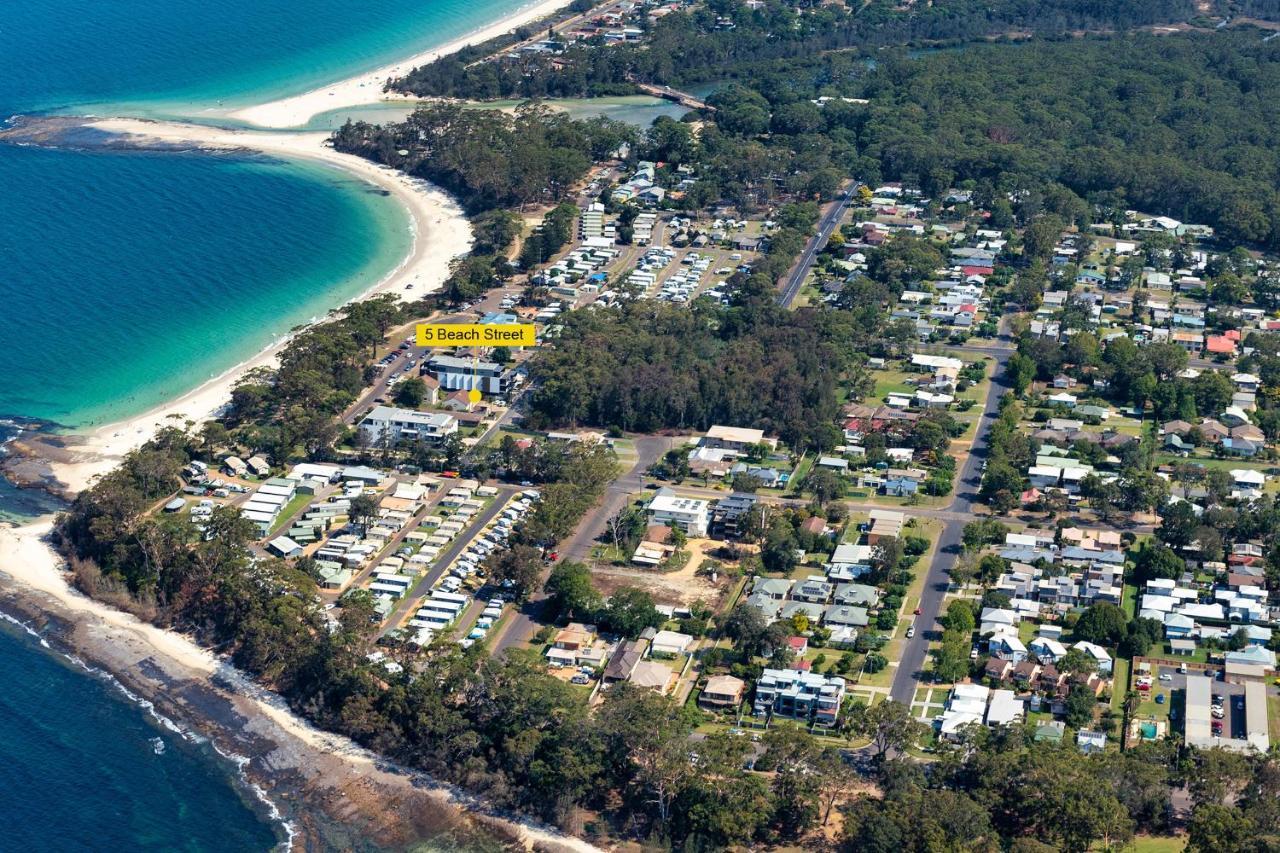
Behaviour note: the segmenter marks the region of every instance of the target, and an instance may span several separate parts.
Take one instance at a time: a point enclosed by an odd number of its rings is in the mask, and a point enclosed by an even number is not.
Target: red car
[[[922,609],[918,607],[914,609],[913,614],[917,616],[921,615],[922,613]]]

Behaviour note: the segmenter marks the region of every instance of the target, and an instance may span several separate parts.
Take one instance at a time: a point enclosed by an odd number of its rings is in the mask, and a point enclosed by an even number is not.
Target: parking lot
[[[1212,691],[1214,708],[1221,707],[1221,717],[1218,711],[1213,711],[1213,733],[1225,738],[1244,739],[1246,735],[1244,700],[1244,685],[1223,682],[1220,668],[1212,668],[1205,670],[1188,667],[1188,673],[1181,672],[1179,667],[1163,666],[1151,663],[1151,674],[1137,673],[1134,680],[1137,691],[1145,706],[1149,701],[1164,706],[1161,710],[1169,716],[1175,730],[1181,728],[1185,705],[1186,683],[1188,676],[1214,673]],[[1145,677],[1149,678],[1151,685],[1149,690],[1142,689]]]

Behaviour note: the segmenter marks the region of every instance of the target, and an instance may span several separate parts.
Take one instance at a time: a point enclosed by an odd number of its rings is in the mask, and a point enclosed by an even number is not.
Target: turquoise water
[[[234,766],[218,758],[207,746],[199,746],[159,725],[110,683],[45,650],[6,623],[0,628],[0,747],[0,811],[5,827],[0,849],[19,851],[266,851],[283,839],[257,812],[262,809],[234,784]]]
[[[230,368],[283,333],[372,286],[408,252],[412,238],[407,215],[398,204],[362,182],[326,168],[275,159],[202,154],[79,151],[0,147],[0,186],[18,190],[0,193],[0,338],[0,415],[23,415],[77,427],[117,420],[171,399]]]
[[[306,91],[360,72],[371,70],[466,35],[524,5],[526,0],[240,0],[25,0],[0,3],[0,57],[4,57],[4,74],[0,74],[0,117],[19,112],[60,110],[195,116],[211,108],[242,105]]]
[[[80,428],[133,415],[180,394],[252,355],[280,335],[367,289],[404,257],[411,241],[406,211],[372,188],[325,167],[255,157],[0,146],[0,444],[13,434],[6,418],[38,418]],[[14,0],[0,3],[0,121],[13,114],[55,112],[210,118],[220,110],[307,90],[456,38],[520,5],[516,0]],[[280,835],[235,782],[228,764],[158,728],[110,685],[45,653],[24,639],[0,631],[0,820],[4,825],[0,850],[252,851],[272,848]],[[47,497],[0,483],[0,521],[50,510]],[[442,838],[439,850],[464,847]]]
[[[0,146],[0,369],[0,415],[44,418],[75,427],[135,414],[232,366],[296,325],[361,292],[393,267],[408,250],[407,217],[389,200],[371,195],[365,186],[320,167],[213,157],[41,151]],[[210,111],[297,93],[457,38],[523,5],[525,0],[30,0],[0,4],[0,116],[52,111],[206,117]],[[92,342],[93,358],[72,357],[72,346]]]

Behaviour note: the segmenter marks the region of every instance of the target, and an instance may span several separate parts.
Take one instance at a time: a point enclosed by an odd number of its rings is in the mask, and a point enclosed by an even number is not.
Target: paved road
[[[629,496],[643,489],[643,475],[670,447],[675,439],[662,436],[643,436],[634,440],[638,459],[629,470],[611,484],[596,507],[584,517],[573,534],[560,545],[559,552],[561,559],[581,560],[589,555],[594,540],[605,532],[607,522],[624,507]],[[546,596],[539,590],[524,605],[501,624],[498,630],[488,641],[494,655],[513,647],[527,643],[545,623],[542,614]],[[540,580],[545,582],[549,569]]]
[[[785,308],[789,307],[798,295],[818,253],[824,248],[828,240],[841,218],[853,194],[861,184],[857,181],[852,181],[838,200],[830,204],[820,220],[817,233],[809,240],[797,264],[789,275],[779,296],[779,304]]]
[[[929,566],[920,603],[921,615],[915,618],[917,629],[914,637],[906,642],[892,686],[891,698],[908,705],[912,702],[917,687],[924,684],[923,675],[930,636],[941,628],[936,624],[948,583],[948,575],[959,557],[963,527],[972,517],[973,507],[981,480],[981,462],[987,456],[989,427],[998,410],[1000,400],[1004,393],[1004,373],[1012,348],[991,348],[990,353],[996,363],[976,436],[957,481],[955,495],[950,505],[946,506],[948,517],[939,538],[934,558]]]
[[[438,557],[433,567],[415,587],[414,593],[401,599],[386,620],[381,635],[399,626],[407,616],[418,609],[423,601],[430,597],[433,588],[453,563],[478,535],[480,531],[502,511],[518,487],[499,486],[500,494],[473,521]],[[416,524],[402,532],[406,534],[411,529],[416,529]]]

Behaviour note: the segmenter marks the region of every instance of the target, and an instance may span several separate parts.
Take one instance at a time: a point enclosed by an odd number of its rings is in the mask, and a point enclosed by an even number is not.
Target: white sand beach
[[[405,96],[384,92],[385,83],[390,79],[401,77],[416,67],[467,47],[493,38],[551,14],[567,4],[569,0],[543,0],[515,11],[512,15],[445,45],[414,55],[395,63],[302,94],[244,108],[230,113],[230,117],[266,128],[287,128],[302,126],[313,116],[326,111],[397,99],[414,100]]]
[[[249,149],[270,154],[314,160],[344,170],[389,192],[404,204],[412,219],[415,236],[411,253],[402,263],[358,299],[389,292],[403,299],[417,299],[440,287],[447,277],[451,259],[470,250],[471,229],[458,205],[441,191],[427,183],[353,155],[338,152],[324,145],[327,133],[279,133],[227,130],[198,125],[130,119],[93,120],[92,126],[103,131],[170,143],[194,144],[213,149]],[[146,413],[77,436],[66,458],[48,460],[53,476],[71,492],[83,490],[94,478],[113,469],[125,455],[149,439],[168,419],[202,421],[214,415],[229,399],[231,388],[246,371],[272,363],[289,338],[283,337],[268,348],[195,389]]]

